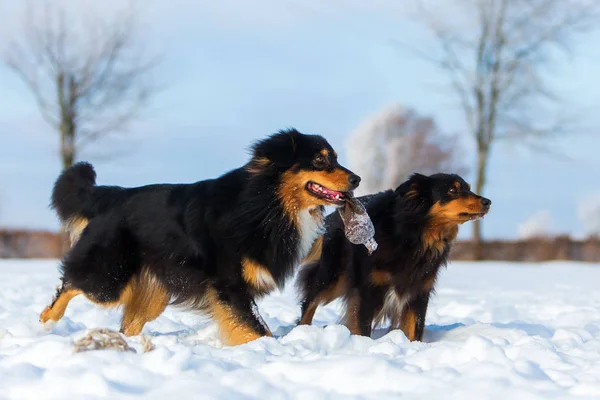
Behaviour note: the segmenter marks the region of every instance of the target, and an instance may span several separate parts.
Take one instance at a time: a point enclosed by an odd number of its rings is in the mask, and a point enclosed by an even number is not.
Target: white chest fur
[[[300,212],[298,218],[298,225],[300,236],[300,242],[298,250],[298,258],[303,259],[309,252],[315,240],[324,233],[324,224],[322,212],[320,209],[312,208],[314,209],[305,209]]]
[[[382,324],[387,317],[393,326],[399,324],[402,312],[406,303],[407,303],[407,299],[405,296],[399,297],[396,291],[391,287],[385,294],[383,306],[379,312],[375,317],[375,325],[377,326]]]
[[[388,318],[393,318],[397,316],[401,315],[402,312],[407,300],[403,295],[403,297],[399,297],[395,290],[391,287],[387,292],[384,300],[383,311]]]

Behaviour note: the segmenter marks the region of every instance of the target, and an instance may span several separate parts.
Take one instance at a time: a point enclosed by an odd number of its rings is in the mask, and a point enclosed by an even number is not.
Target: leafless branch
[[[454,18],[436,19],[418,0],[420,17],[435,43],[435,49],[416,53],[445,73],[459,103],[477,146],[478,151],[476,191],[481,192],[484,186],[490,149],[497,138],[518,140],[524,143],[526,138],[542,138],[570,131],[561,116],[554,113],[547,113],[546,123],[540,125],[534,116],[542,115],[540,109],[549,104],[561,101],[558,94],[550,88],[546,69],[553,63],[559,51],[570,53],[572,39],[578,34],[584,33],[593,28],[599,19],[600,5],[597,1],[576,0],[567,2],[563,0],[458,0],[453,3],[461,8],[456,15],[465,17],[461,26],[450,26]],[[479,224],[476,223],[475,241],[480,241]]]
[[[26,7],[22,34],[16,36],[20,40],[13,40],[4,57],[5,64],[22,80],[33,95],[44,118],[60,135],[63,163],[66,168],[72,163],[78,150],[110,134],[123,132],[131,122],[137,118],[155,92],[155,88],[149,81],[148,77],[158,64],[160,59],[146,57],[142,48],[137,41],[137,10],[131,2],[128,11],[111,21],[105,21],[97,18],[87,21],[76,18],[55,4],[48,2],[41,8]]]

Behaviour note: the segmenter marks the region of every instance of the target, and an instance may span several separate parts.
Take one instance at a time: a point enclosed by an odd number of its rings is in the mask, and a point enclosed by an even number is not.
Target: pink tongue
[[[329,189],[325,187],[321,187],[323,188],[323,193],[324,193],[330,196],[334,197],[339,194],[341,197],[342,193],[340,192],[334,191]]]

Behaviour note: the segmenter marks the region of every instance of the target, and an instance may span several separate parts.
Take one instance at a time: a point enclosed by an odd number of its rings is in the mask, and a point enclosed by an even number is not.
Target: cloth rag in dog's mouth
[[[374,226],[368,214],[365,206],[360,200],[355,198],[352,194],[348,194],[344,207],[339,207],[338,212],[344,224],[344,232],[347,239],[354,244],[362,244],[367,248],[369,255],[377,249],[378,245],[374,238],[375,232]]]
[[[306,190],[314,196],[332,203],[338,205],[343,205],[346,199],[347,194],[345,193],[333,190],[314,182],[308,182],[306,186]]]

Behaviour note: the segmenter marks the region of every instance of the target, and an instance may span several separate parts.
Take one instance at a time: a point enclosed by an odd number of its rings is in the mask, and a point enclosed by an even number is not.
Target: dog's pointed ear
[[[410,178],[397,187],[395,191],[396,195],[409,199],[414,199],[420,197],[420,192],[425,184],[428,177],[419,173],[415,173],[410,176]]]
[[[301,134],[295,129],[283,130],[255,143],[252,148],[252,158],[251,165],[261,165],[259,166],[273,165],[280,169],[284,170],[289,168],[294,164],[296,157],[297,142]]]

